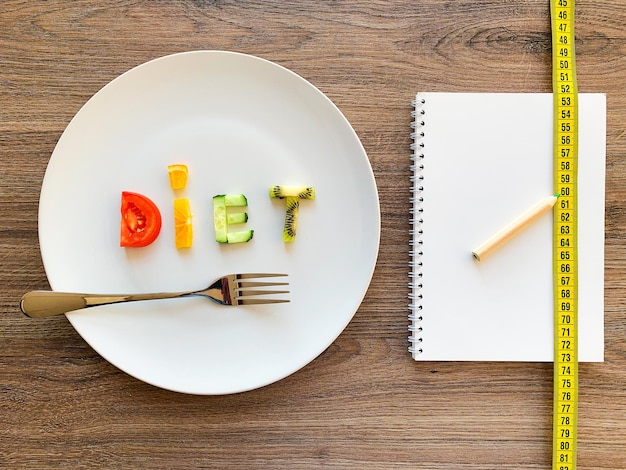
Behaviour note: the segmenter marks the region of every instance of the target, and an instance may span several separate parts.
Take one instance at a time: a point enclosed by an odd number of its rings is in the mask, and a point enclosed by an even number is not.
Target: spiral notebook
[[[553,193],[553,94],[418,93],[415,100],[412,162],[413,186],[410,313],[410,350],[415,360],[440,361],[553,361],[552,216],[550,211],[483,261],[475,261],[470,252],[518,215]],[[579,222],[579,361],[602,362],[604,357],[604,218],[606,107],[605,94],[579,94],[579,172],[578,180]]]

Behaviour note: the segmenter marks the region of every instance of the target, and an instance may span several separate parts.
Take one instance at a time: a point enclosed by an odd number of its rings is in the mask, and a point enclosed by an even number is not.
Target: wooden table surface
[[[0,339],[0,468],[303,468],[369,469],[406,468],[549,469],[551,456],[552,364],[520,363],[414,363],[407,351],[407,295],[410,101],[416,91],[551,92],[550,22],[548,0],[382,1],[341,1],[115,0],[44,1],[4,0],[0,5]],[[93,352],[63,316],[41,321],[24,318],[17,306],[23,292],[48,287],[39,249],[37,231],[38,198],[47,162],[64,128],[83,104],[99,89],[124,71],[151,59],[176,52],[202,49],[239,51],[272,60],[302,75],[334,101],[352,124],[366,149],[379,187],[382,220],[380,255],[371,286],[355,317],[331,347],[299,372],[264,388],[229,396],[196,396],[164,391],[125,374]],[[608,94],[606,221],[605,362],[580,365],[579,468],[626,469],[626,243],[626,11],[622,0],[577,1],[576,38],[579,91]]]

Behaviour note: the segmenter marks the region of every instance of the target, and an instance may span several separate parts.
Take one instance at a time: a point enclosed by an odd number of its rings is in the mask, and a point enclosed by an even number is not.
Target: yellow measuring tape
[[[553,260],[554,284],[554,391],[553,414],[553,470],[572,470],[576,469],[578,400],[578,327],[577,196],[578,126],[578,101],[574,41],[574,0],[550,0],[551,17],[554,108],[554,180],[555,192],[560,194],[554,213]]]

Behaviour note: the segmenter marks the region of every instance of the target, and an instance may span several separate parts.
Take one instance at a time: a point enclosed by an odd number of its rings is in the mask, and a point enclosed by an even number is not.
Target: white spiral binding
[[[414,355],[422,353],[422,349],[419,345],[422,341],[420,323],[422,319],[420,312],[422,308],[421,302],[422,298],[421,290],[422,286],[421,280],[422,276],[422,236],[423,212],[422,204],[424,157],[424,131],[425,99],[416,99],[412,103],[414,109],[411,114],[412,118],[411,149],[411,196],[410,223],[412,227],[410,231],[410,245],[411,245],[409,266],[410,270],[409,275],[410,280],[409,285],[410,292],[408,296],[410,301],[409,308],[410,312],[408,316],[411,323],[408,329],[410,333],[409,340],[409,352]]]

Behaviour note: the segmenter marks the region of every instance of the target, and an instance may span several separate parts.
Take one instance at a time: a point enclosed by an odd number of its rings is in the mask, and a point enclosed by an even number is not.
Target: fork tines
[[[288,303],[289,299],[279,299],[257,298],[253,296],[259,296],[277,294],[288,294],[290,290],[264,289],[260,289],[267,287],[288,286],[289,282],[263,281],[254,281],[248,279],[254,279],[276,277],[286,277],[288,274],[254,273],[240,274],[236,276],[235,285],[235,300],[238,305],[267,304],[276,303]]]

